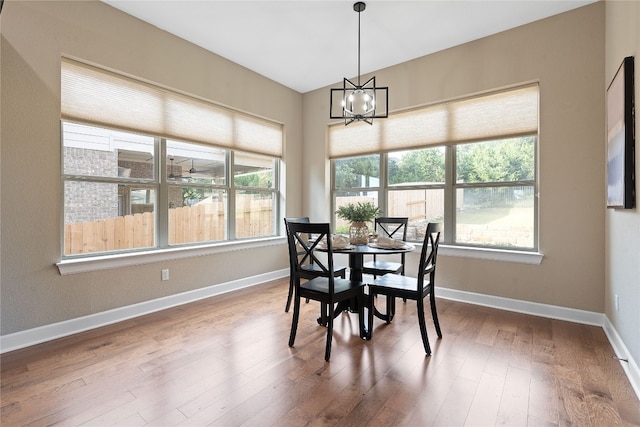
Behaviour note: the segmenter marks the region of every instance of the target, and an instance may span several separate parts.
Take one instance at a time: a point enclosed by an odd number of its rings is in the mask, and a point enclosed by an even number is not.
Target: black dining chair
[[[335,276],[334,269],[330,227],[329,223],[312,223],[288,222],[288,233],[290,263],[292,267],[294,282],[294,307],[292,324],[289,341],[289,346],[293,348],[300,314],[300,301],[304,298],[320,302],[322,307],[326,307],[327,313],[326,320],[327,332],[325,352],[325,360],[329,361],[330,357],[333,332],[334,309],[336,304],[343,301],[354,300],[360,308],[358,312],[360,337],[365,338],[364,318],[365,286],[363,282],[353,281]],[[323,275],[311,278],[306,267],[311,260],[318,270],[324,271]],[[315,248],[322,241],[326,242],[326,255],[321,258],[316,256]],[[310,241],[307,237],[310,233],[316,238]]]
[[[363,273],[373,275],[374,279],[382,275],[393,273],[405,275],[405,253],[399,254],[400,262],[390,260],[391,255],[373,255],[373,260],[365,263],[363,267]],[[406,241],[408,221],[408,217],[380,217],[375,219],[375,232],[381,237],[383,237]],[[396,259],[399,255],[395,255]]]
[[[431,353],[426,327],[424,308],[424,298],[428,295],[434,324],[438,337],[442,339],[442,335],[437,314],[435,296],[435,279],[437,255],[442,227],[442,223],[428,223],[420,258],[417,279],[397,274],[386,274],[375,280],[369,285],[370,305],[368,320],[368,339],[371,338],[373,327],[373,316],[375,311],[377,316],[383,318],[387,323],[391,322],[395,314],[395,298],[400,297],[404,299],[415,300],[417,304],[417,312],[420,330],[424,348],[427,355]],[[386,295],[386,314],[381,314],[375,310],[375,295]]]
[[[325,275],[325,272],[314,264],[313,259],[310,259],[308,264],[304,266],[304,274],[307,279]],[[294,290],[294,281],[293,266],[290,264],[290,277],[288,294],[285,308],[285,312],[289,312]],[[305,223],[310,223],[309,217],[291,217],[289,218],[284,218],[285,229],[288,234],[288,225],[290,222]],[[346,267],[339,265],[334,267],[333,274],[337,277],[346,278]],[[306,235],[307,239],[311,237]],[[290,251],[293,248],[289,248]]]

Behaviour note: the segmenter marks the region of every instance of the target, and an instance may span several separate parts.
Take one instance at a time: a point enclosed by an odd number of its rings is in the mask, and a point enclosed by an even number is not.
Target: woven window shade
[[[539,86],[534,84],[518,88],[470,98],[443,103],[389,115],[388,119],[375,121],[372,125],[357,123],[347,126],[337,124],[329,126],[329,157],[335,158],[408,149],[437,144],[493,139],[536,133],[538,129]]]
[[[281,157],[283,149],[283,125],[254,117],[195,98],[68,59],[63,59],[61,69],[61,111],[63,119],[159,136],[166,138],[210,144],[221,147]]]

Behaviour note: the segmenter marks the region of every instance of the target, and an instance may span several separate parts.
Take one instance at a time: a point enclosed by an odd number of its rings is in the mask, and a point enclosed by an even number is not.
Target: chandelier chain
[[[360,63],[361,55],[361,27],[360,29],[361,23],[361,12],[362,11],[358,10],[358,64],[357,68],[358,68],[357,72],[358,74],[358,86],[361,86],[361,77],[360,79],[361,71]]]

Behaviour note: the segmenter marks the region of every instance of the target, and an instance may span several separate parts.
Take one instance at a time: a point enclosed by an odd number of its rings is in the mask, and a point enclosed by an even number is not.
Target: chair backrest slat
[[[426,230],[421,253],[418,276],[418,285],[419,289],[423,289],[425,276],[429,275],[429,281],[433,286],[437,259],[437,255],[442,228],[442,223],[429,223]]]
[[[407,233],[408,217],[379,217],[375,219],[375,224],[376,232],[384,237],[399,239],[405,241]]]
[[[379,217],[375,219],[375,228],[378,235],[384,237],[405,241],[406,241],[408,224],[408,217]],[[400,254],[400,260],[402,265],[401,272],[403,275],[405,271],[405,253]],[[373,259],[377,260],[377,255],[374,254]]]
[[[309,217],[287,217],[289,218],[284,218],[285,229],[287,236],[289,232],[289,224],[292,223],[310,223],[310,221]],[[294,241],[294,247],[288,247],[290,251],[295,248],[297,251],[298,247],[297,245]],[[293,264],[290,265],[291,268],[290,273],[292,277],[293,275]],[[310,264],[313,263],[313,260],[310,260]],[[312,236],[306,236],[309,238]]]
[[[291,221],[287,223],[290,260],[292,271],[298,286],[300,278],[309,278],[304,268],[308,260],[315,264],[315,268],[323,271],[329,282],[330,294],[334,294],[334,287],[333,264],[330,223],[315,223],[295,222]],[[325,261],[315,255],[315,251],[318,245],[321,241],[326,242],[326,248],[327,256]],[[310,235],[314,236],[314,240],[308,240]]]

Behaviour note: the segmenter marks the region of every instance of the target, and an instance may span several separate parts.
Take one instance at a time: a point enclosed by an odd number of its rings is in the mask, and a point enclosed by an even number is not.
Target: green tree
[[[437,183],[445,181],[445,152],[444,147],[437,147],[425,149],[409,151],[398,160],[394,158],[390,158],[388,167],[389,171],[389,184],[414,183],[427,183],[425,182]]]
[[[368,186],[371,178],[380,178],[379,157],[377,154],[372,156],[366,156],[336,160],[335,165],[336,188],[350,188],[355,187]]]
[[[490,182],[504,182],[524,180],[530,180],[534,178],[535,163],[534,142],[534,137],[526,137],[480,143],[457,145],[456,150],[456,181],[461,182],[471,183]]]

